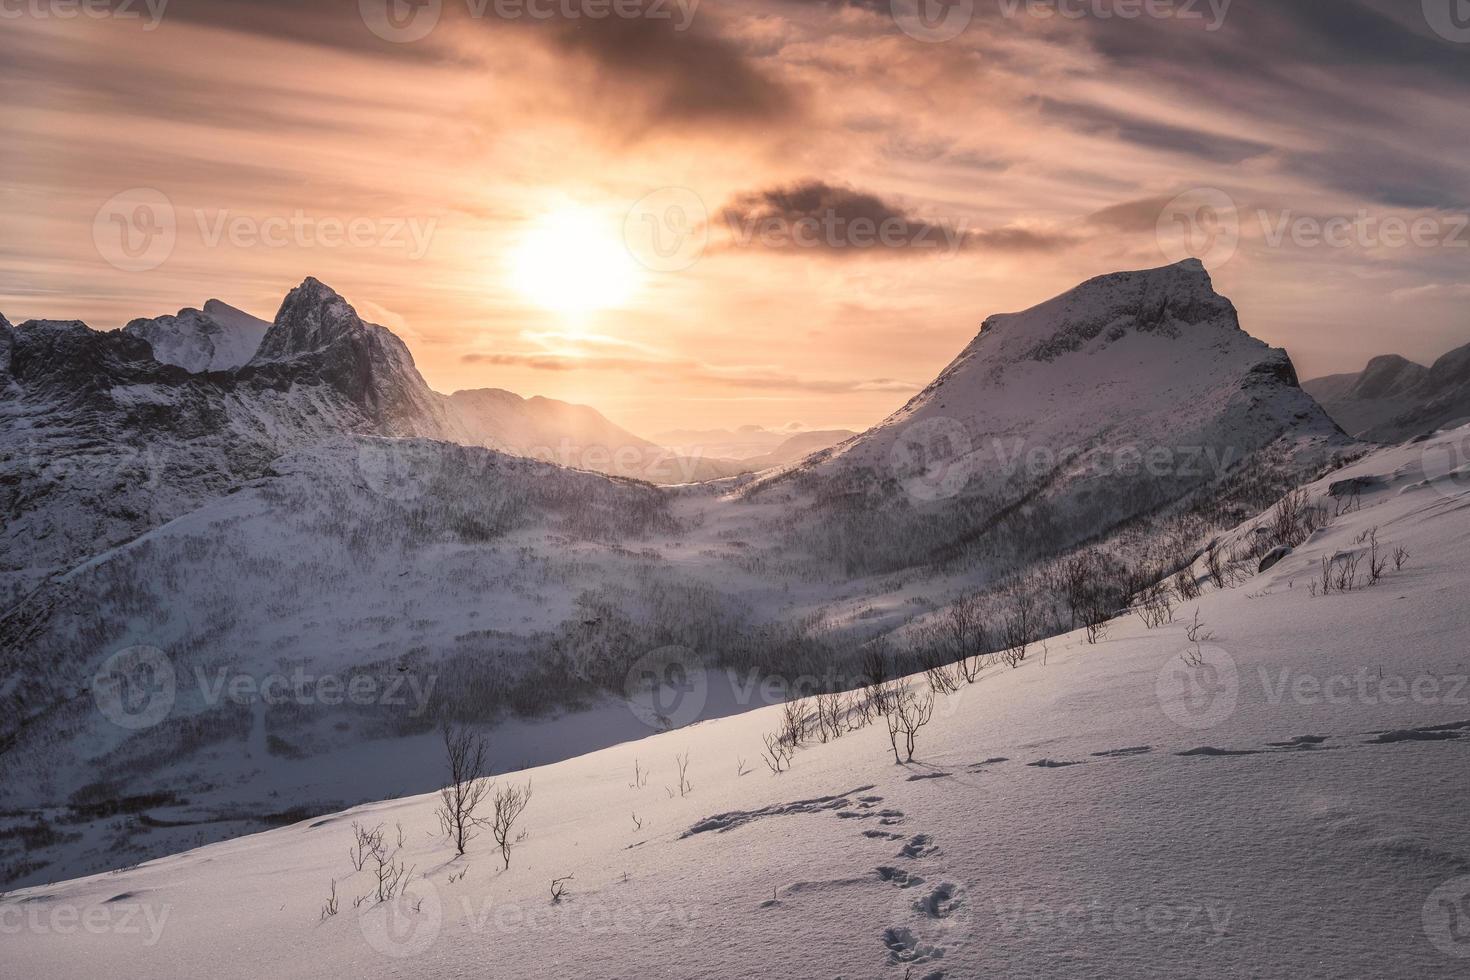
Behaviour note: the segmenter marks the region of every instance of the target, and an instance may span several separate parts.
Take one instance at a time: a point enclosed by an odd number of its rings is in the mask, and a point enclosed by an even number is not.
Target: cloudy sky
[[[406,339],[435,388],[497,387],[591,403],[638,432],[693,425],[871,425],[939,372],[989,314],[1027,307],[1092,275],[1201,255],[1253,334],[1290,350],[1304,377],[1353,368],[1389,350],[1424,360],[1470,340],[1470,159],[1470,21],[1455,0],[702,0],[151,0],[0,0],[0,310],[10,318],[82,318],[99,329],[219,298],[269,319],[288,288],[314,274]]]

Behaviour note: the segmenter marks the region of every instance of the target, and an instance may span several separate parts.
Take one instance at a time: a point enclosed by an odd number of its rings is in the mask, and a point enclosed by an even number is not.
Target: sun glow
[[[566,314],[585,314],[626,304],[641,282],[640,270],[617,233],[595,214],[579,209],[563,209],[538,220],[515,249],[511,261],[512,285],[529,301],[545,309]]]

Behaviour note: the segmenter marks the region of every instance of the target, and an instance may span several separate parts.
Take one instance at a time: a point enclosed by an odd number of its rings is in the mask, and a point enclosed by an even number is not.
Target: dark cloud
[[[945,255],[966,249],[990,249],[1012,251],[1054,251],[1072,244],[1070,236],[1024,228],[968,229],[963,219],[935,220],[922,217],[875,194],[814,180],[741,194],[721,210],[732,247],[750,247],[797,254],[835,255],[878,254],[915,257]]]
[[[398,60],[474,64],[473,46],[455,43],[474,40],[483,32],[516,32],[527,39],[589,62],[598,72],[598,82],[579,93],[585,105],[606,124],[634,131],[653,125],[720,125],[770,122],[792,115],[798,102],[794,93],[718,29],[718,23],[693,0],[623,0],[642,12],[640,16],[610,16],[606,0],[589,7],[588,0],[441,0],[436,27],[421,39],[396,44],[377,36],[366,24],[357,0],[326,0],[306,5],[297,0],[174,0],[167,9],[168,18],[220,29]],[[400,0],[367,0],[392,4]]]
[[[589,98],[615,111],[633,93],[640,93],[656,122],[677,125],[695,123],[768,123],[794,114],[798,101],[791,90],[761,69],[735,45],[697,19],[684,31],[668,20],[611,18],[596,20],[564,20],[548,26],[555,45],[563,52],[588,59],[599,69],[604,87],[587,92]]]

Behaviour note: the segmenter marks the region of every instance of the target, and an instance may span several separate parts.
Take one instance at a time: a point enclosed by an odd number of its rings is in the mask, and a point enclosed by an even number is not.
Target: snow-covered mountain
[[[0,594],[19,595],[43,578],[185,513],[264,474],[280,454],[349,433],[467,440],[443,397],[428,388],[401,341],[384,328],[364,323],[339,295],[310,278],[288,295],[252,359],[233,371],[200,374],[158,360],[142,329],[98,333],[78,321],[34,321],[0,328],[8,396],[0,405],[0,507],[7,513],[0,564]]]
[[[1304,382],[1303,386],[1345,430],[1372,442],[1394,442],[1470,419],[1470,344],[1445,353],[1428,368],[1395,354],[1373,357],[1362,372],[1327,376]]]
[[[1132,521],[1199,504],[1233,506],[1236,519],[1329,460],[1350,442],[1302,388],[1286,352],[1270,348],[1241,329],[1233,304],[1215,292],[1203,264],[1192,258],[1171,267],[1101,276],[1024,312],[989,317],[969,346],[929,385],[879,426],[799,465],[763,474],[741,491],[750,500],[788,500],[796,507],[796,531],[815,548],[852,569],[884,570],[939,560],[1030,558],[1102,536]]]
[[[196,375],[156,362],[141,338],[68,324],[27,324],[5,332],[8,380],[22,395],[5,401],[4,445],[44,432],[34,457],[6,460],[7,570],[26,585],[0,623],[0,736],[9,765],[0,804],[21,809],[82,807],[123,788],[91,785],[100,770],[126,783],[126,795],[174,800],[170,826],[141,828],[76,862],[128,861],[178,847],[177,823],[215,836],[240,833],[284,799],[309,809],[433,787],[434,719],[447,717],[517,726],[531,718],[598,705],[660,651],[759,675],[827,677],[879,640],[905,651],[958,598],[1007,585],[1007,577],[1083,544],[1100,544],[1134,570],[1119,583],[1186,566],[1209,537],[1353,447],[1299,388],[1287,357],[1248,337],[1197,263],[1100,278],[1025,313],[994,317],[938,380],[878,428],[770,473],[669,489],[485,449],[478,428],[508,417],[526,433],[522,404],[492,395],[437,396],[395,336],[358,318],[343,298],[311,279],[289,295],[255,357],[234,372]],[[157,651],[177,685],[164,716],[139,728],[100,715],[87,679],[107,675],[112,658],[142,648]],[[418,688],[407,702],[253,704],[222,695],[219,682],[297,675]],[[47,470],[59,460],[106,458],[147,450],[163,460],[149,480]],[[559,759],[557,744],[507,740],[498,765]],[[36,881],[86,864],[13,868],[15,878]],[[508,411],[479,419],[454,407],[467,401]],[[1067,613],[1047,605],[1039,620],[1066,629]]]
[[[245,364],[255,355],[271,324],[212,298],[201,309],[185,308],[177,314],[131,321],[123,330],[148,342],[155,359],[161,363],[179,366],[192,373],[232,370]]]

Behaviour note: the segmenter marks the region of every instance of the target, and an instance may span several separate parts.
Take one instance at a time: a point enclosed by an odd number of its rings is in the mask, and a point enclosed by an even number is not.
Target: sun
[[[584,314],[624,305],[641,283],[640,269],[613,228],[591,211],[570,208],[555,211],[536,221],[511,255],[510,271],[514,288],[532,303],[550,311],[568,314]]]

